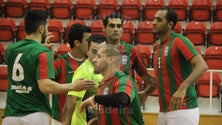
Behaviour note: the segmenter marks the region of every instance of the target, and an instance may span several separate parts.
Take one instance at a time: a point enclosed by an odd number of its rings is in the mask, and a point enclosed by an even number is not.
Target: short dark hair
[[[39,26],[44,25],[44,27],[47,23],[47,17],[48,17],[46,12],[39,10],[32,10],[30,11],[29,11],[26,13],[24,18],[25,26],[26,33],[29,35],[33,33],[37,32],[37,29],[38,31]]]
[[[123,19],[121,13],[117,12],[112,14],[111,14],[105,17],[103,21],[103,24],[105,28],[106,28],[106,27],[108,23],[109,18],[113,19],[111,18],[117,18],[121,19],[122,24],[123,23]]]
[[[162,10],[166,10],[167,11],[166,18],[168,21],[169,22],[174,22],[172,23],[174,24],[172,28],[173,30],[176,24],[178,19],[177,18],[177,14],[173,9],[168,7],[164,7],[164,8],[159,9]]]
[[[68,35],[68,41],[71,48],[73,48],[75,46],[74,41],[74,40],[78,40],[78,41],[82,42],[83,34],[86,33],[90,33],[91,31],[90,27],[77,23],[75,24],[73,24],[69,30]]]
[[[87,39],[88,43],[88,48],[90,48],[91,44],[92,41],[96,43],[102,43],[107,41],[106,37],[104,35],[98,34],[94,34],[92,35]]]

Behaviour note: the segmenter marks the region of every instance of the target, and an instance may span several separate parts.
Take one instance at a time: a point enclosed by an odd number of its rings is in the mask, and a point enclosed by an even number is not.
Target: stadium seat
[[[144,8],[144,11],[145,15],[144,15],[146,20],[154,21],[152,20],[154,20],[154,16],[159,9],[165,6],[165,1],[163,0],[146,0]]]
[[[177,22],[174,28],[174,32],[178,33],[183,34],[183,31],[182,26],[180,22]]]
[[[18,26],[17,27],[17,39],[18,41],[24,39],[26,37],[26,33],[25,28],[24,20],[21,20]]]
[[[194,20],[195,21],[211,21],[211,17],[212,5],[212,0],[193,0],[192,3],[192,4],[190,8],[190,21]]]
[[[7,0],[5,8],[5,13],[6,17],[19,18],[24,16],[25,12],[26,9],[28,4],[27,4],[26,0]]]
[[[152,61],[152,56],[151,51],[149,47],[150,46],[144,45],[136,45],[136,47],[140,53],[144,63],[146,67],[149,67],[151,63],[149,62]]]
[[[98,9],[98,13],[99,19],[104,19],[107,15],[117,12],[119,10],[118,1],[119,0],[100,0],[99,2]]]
[[[15,35],[16,33],[16,24],[14,19],[10,18],[0,18],[0,41],[7,42],[14,42]]]
[[[211,46],[207,48],[205,52],[204,58],[207,64],[209,69],[217,69],[221,70],[222,68],[222,46]]]
[[[6,92],[8,87],[8,72],[7,69],[8,71],[7,65],[0,65],[0,91]]]
[[[185,27],[184,34],[187,38],[189,38],[191,42],[193,42],[194,45],[203,45],[205,44],[206,34],[206,26],[204,22],[199,22],[193,21],[188,23],[187,23]]]
[[[0,43],[0,64],[3,64],[4,62],[5,48],[4,44],[2,43]]]
[[[169,0],[168,2],[168,6],[173,9],[174,9],[177,14],[178,18],[178,21],[182,21],[187,20],[188,5],[188,0]]]
[[[216,0],[216,4],[214,12],[214,21],[222,21],[222,0]]]
[[[196,84],[197,89],[197,93],[199,97],[208,97],[206,98],[210,97],[210,72],[205,72],[202,76],[197,82],[197,86]],[[214,72],[212,74],[212,97],[219,97],[219,92],[221,81],[220,73]]]
[[[67,24],[64,31],[65,37],[64,41],[65,39],[64,43],[65,42],[68,40],[68,32],[70,28],[73,24],[79,23],[83,25],[87,25],[86,24],[84,20],[80,20],[76,19],[77,20],[71,20],[68,22],[67,23]]]
[[[57,49],[57,54],[59,55],[63,55],[70,51],[71,49],[69,44],[67,43],[63,44],[60,44]]]
[[[0,0],[0,16],[1,18],[4,14],[4,11],[5,7],[4,0]]]
[[[141,0],[122,0],[122,4],[121,9],[122,17],[125,19],[134,20],[138,20],[140,17],[140,13],[142,9],[141,2]]]
[[[105,36],[105,33],[103,31],[103,21],[101,20],[95,20],[93,21],[92,21],[90,25],[92,35],[93,34],[100,34]]]
[[[76,0],[75,11],[75,18],[80,19],[89,19],[93,18],[94,14],[94,9],[95,11],[96,5],[95,0]]]
[[[50,31],[54,37],[51,38],[50,41],[51,42],[55,43],[60,42],[61,42],[61,38],[63,33],[63,25],[61,21],[62,20],[55,19],[51,19],[47,22],[49,22],[48,29],[49,33]]]
[[[132,22],[130,21],[124,21],[123,24],[123,32],[121,37],[121,41],[122,40],[128,43],[132,44],[134,31],[134,26]]]
[[[51,14],[52,18],[63,19],[67,19],[71,18],[71,12],[73,8],[72,0],[53,0],[53,2],[51,8]]]
[[[50,8],[50,0],[30,0],[29,6],[29,10],[40,10],[48,12]]]
[[[208,32],[208,36],[209,40],[208,38],[209,44],[210,45],[222,45],[222,22],[215,22],[213,23],[210,24],[209,34]]]
[[[144,22],[139,22],[137,26],[136,33],[135,32],[136,38],[136,44],[147,44],[151,45],[155,42],[155,38],[156,39],[154,34],[152,30],[152,26],[153,28],[152,22],[146,21],[142,21]]]

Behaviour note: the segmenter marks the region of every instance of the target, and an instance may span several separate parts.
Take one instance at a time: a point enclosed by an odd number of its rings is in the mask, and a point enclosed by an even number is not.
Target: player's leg
[[[167,125],[198,125],[199,121],[199,108],[193,108],[195,109],[180,110],[172,112],[172,115],[168,118],[167,123]]]
[[[167,113],[162,112],[161,111],[158,115],[157,125],[166,125],[167,115]]]
[[[50,125],[61,125],[63,124],[59,121],[54,119],[52,119],[52,124]]]
[[[21,125],[22,124],[20,118],[21,117],[13,117],[9,116],[11,117],[5,117],[2,122],[2,125]]]
[[[34,125],[50,125],[50,115],[44,112],[35,112],[37,113],[33,113],[25,116],[21,118],[21,119],[23,123],[23,125],[31,125],[29,124]]]

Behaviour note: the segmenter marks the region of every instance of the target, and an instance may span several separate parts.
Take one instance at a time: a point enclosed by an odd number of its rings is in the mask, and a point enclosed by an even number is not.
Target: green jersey
[[[154,68],[156,79],[157,86],[159,90],[159,98],[160,112],[167,112],[172,110],[170,107],[170,102],[174,94],[183,81],[189,76],[193,69],[192,70],[192,66],[190,63],[191,58],[198,54],[198,53],[192,43],[185,37],[180,34],[173,32],[167,39],[167,40],[163,42],[157,41],[154,45]],[[183,100],[183,105],[180,109],[190,109],[198,107],[197,96],[196,92],[195,87],[196,86],[192,85],[187,88],[186,94]]]
[[[12,116],[24,116],[36,112],[45,112],[51,115],[51,112],[49,104],[48,95],[42,93],[39,88],[37,81],[41,79],[50,79],[54,78],[53,59],[52,51],[33,40],[24,39],[13,44],[6,49],[5,61],[8,67],[8,77],[9,83],[7,93],[6,107],[4,112],[3,117]]]
[[[101,82],[97,91],[97,95],[106,95],[118,93],[123,92],[129,96],[130,98],[130,103],[129,105],[124,107],[120,107],[116,108],[117,107],[105,106],[100,104],[96,107],[98,107],[97,112],[97,117],[99,125],[144,125],[143,117],[141,112],[139,98],[134,81],[131,77],[120,71],[119,71],[112,77],[106,80],[104,80]]]

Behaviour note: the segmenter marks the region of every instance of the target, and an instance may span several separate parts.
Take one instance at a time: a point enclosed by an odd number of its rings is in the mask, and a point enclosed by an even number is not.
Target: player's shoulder
[[[136,50],[136,48],[132,45],[123,41],[121,41],[121,45],[120,48],[124,48],[125,51],[128,51],[126,50],[131,51]]]
[[[124,41],[121,41],[121,45],[127,47],[134,47],[132,45]]]
[[[119,71],[115,74],[115,78],[116,77],[119,79],[123,79],[130,78],[130,76],[124,72],[120,71]]]

